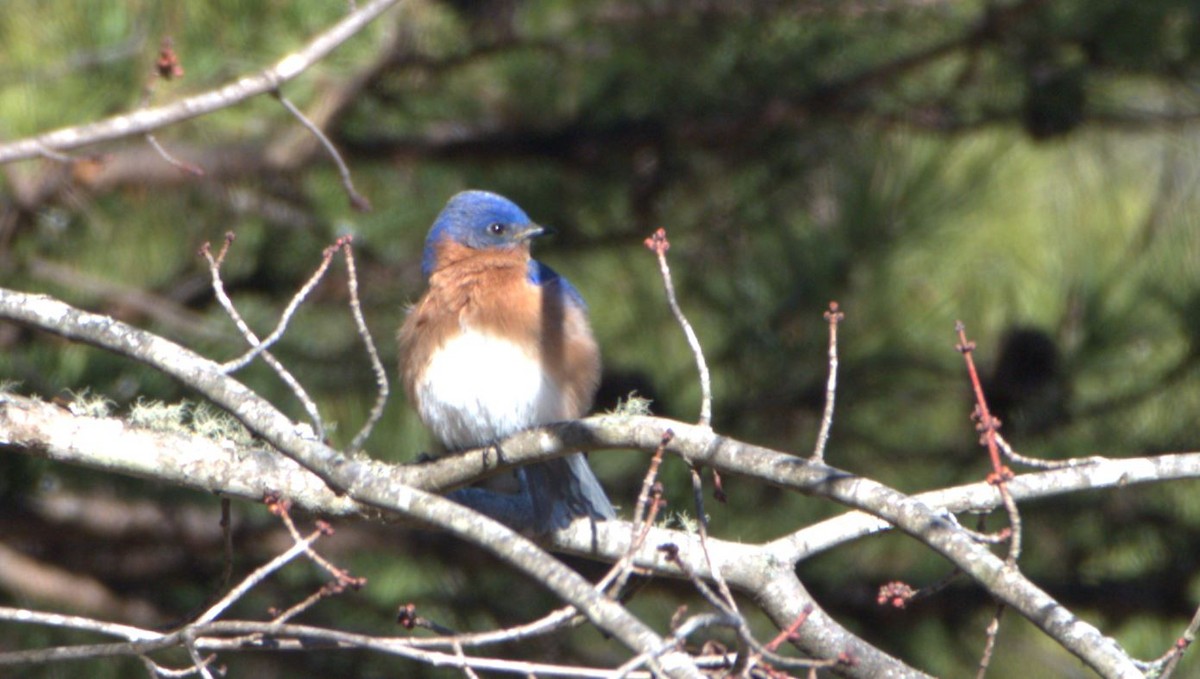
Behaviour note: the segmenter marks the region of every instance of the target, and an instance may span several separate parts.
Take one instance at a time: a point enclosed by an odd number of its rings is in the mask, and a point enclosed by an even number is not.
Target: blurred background
[[[0,167],[0,286],[49,294],[156,332],[221,361],[240,354],[244,345],[213,297],[198,247],[237,234],[223,269],[230,296],[263,335],[336,237],[353,233],[366,316],[388,367],[395,366],[394,330],[422,288],[418,256],[428,225],[450,195],[467,187],[500,191],[558,234],[537,244],[536,255],[570,277],[588,301],[607,367],[597,410],[633,393],[652,399],[654,413],[694,421],[700,396],[692,357],[666,306],[656,265],[641,240],[659,226],[669,230],[675,284],[713,368],[715,426],[724,434],[806,455],[812,448],[824,399],[828,301],[842,305],[840,389],[828,461],[909,492],[982,479],[989,469],[968,417],[973,405],[953,325],[965,321],[1007,438],[1025,454],[1047,457],[1132,456],[1196,448],[1200,399],[1200,194],[1200,4],[1185,1],[691,0],[413,0],[400,4],[282,91],[334,140],[373,211],[354,212],[327,156],[279,103],[266,96],[156,133],[173,156],[204,169],[203,177],[180,171],[138,138],[76,152],[77,162],[25,161]],[[344,1],[205,2],[13,0],[0,13],[0,140],[12,140],[205,91],[272,64],[345,15]],[[0,449],[0,548],[30,568],[63,573],[79,590],[35,595],[11,579],[0,583],[0,601],[164,628],[182,622],[214,594],[222,571],[218,501],[210,496],[35,460]],[[1191,482],[1086,494],[1024,506],[1024,568],[1034,580],[1142,658],[1158,657],[1176,640],[1200,597],[1200,486]],[[391,634],[396,606],[413,601],[422,615],[461,631],[518,623],[554,607],[540,586],[441,535],[343,521],[324,551],[370,585],[317,606],[300,621]],[[947,563],[910,539],[885,535],[805,561],[799,572],[820,603],[851,629],[924,670],[945,676],[973,675],[993,603],[965,581],[903,612],[876,607],[875,590],[892,579],[927,585],[948,572]],[[337,262],[275,352],[311,390],[340,445],[355,434],[375,396],[372,375],[346,306],[345,268]],[[71,399],[87,388],[125,415],[139,398],[176,402],[196,396],[128,360],[0,322],[0,376],[22,393]],[[727,505],[708,505],[714,536],[761,542],[842,510],[733,477]],[[449,676],[396,658],[352,652],[223,656],[236,676]],[[1075,660],[1011,613],[1002,627],[992,677],[1090,677]],[[235,577],[286,548],[286,534],[262,508],[235,502]],[[366,446],[373,457],[409,462],[431,443],[400,392]],[[623,653],[617,642],[585,629],[503,652],[511,656],[615,664]],[[324,581],[314,567],[293,565],[235,612],[248,617],[296,602]],[[617,505],[632,507],[647,457],[595,454],[592,462]],[[649,582],[630,607],[661,630],[681,603],[705,607],[682,583]],[[119,677],[142,672],[139,662],[108,660],[50,667],[25,676]],[[256,364],[240,377],[298,419],[304,411],[270,372]],[[5,625],[0,641],[4,650],[93,639]],[[692,513],[686,469],[670,460],[662,470],[672,513]],[[184,74],[171,80],[151,77],[162,40],[170,37]],[[77,596],[87,584],[109,597],[98,607]],[[574,561],[588,575],[603,565]]]

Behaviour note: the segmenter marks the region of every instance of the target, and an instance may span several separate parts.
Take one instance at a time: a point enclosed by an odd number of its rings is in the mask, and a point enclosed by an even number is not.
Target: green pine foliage
[[[448,196],[469,186],[504,192],[560,234],[538,245],[538,256],[569,276],[588,301],[614,394],[596,412],[649,398],[652,413],[694,421],[700,397],[692,356],[666,306],[657,267],[641,239],[665,226],[679,297],[704,345],[713,372],[715,427],[723,433],[806,455],[812,447],[824,402],[828,301],[842,307],[838,408],[827,455],[830,462],[910,492],[982,479],[989,470],[968,416],[973,406],[953,323],[964,320],[1011,444],[1037,456],[1135,455],[1195,448],[1200,397],[1200,240],[1194,81],[1200,61],[1197,9],[1186,2],[933,3],[441,2],[404,2],[282,91],[310,115],[331,101],[335,89],[380,65],[326,128],[374,210],[354,213],[331,163],[320,153],[294,167],[272,166],[272,146],[304,137],[296,121],[267,96],[156,133],[168,149],[209,172],[194,178],[167,164],[137,138],[72,153],[90,160],[68,167],[45,159],[12,163],[0,174],[0,286],[49,294],[162,334],[219,361],[246,349],[212,294],[199,246],[236,234],[222,271],[226,288],[251,327],[264,336],[337,235],[353,233],[364,309],[386,366],[395,373],[394,330],[421,289],[419,258],[425,231]],[[0,14],[0,140],[10,140],[137,109],[152,82],[152,106],[210,89],[276,62],[345,14],[340,2],[55,2],[9,2]],[[1150,658],[1173,643],[1195,602],[1200,496],[1192,482],[1040,502],[1027,513],[1025,570],[1084,613],[1111,621],[1122,642]],[[346,525],[357,540],[335,556],[371,583],[363,592],[322,602],[306,621],[392,633],[395,606],[413,600],[430,619],[464,630],[529,620],[554,604],[540,588],[446,538],[395,527]],[[911,540],[890,535],[822,555],[801,566],[808,588],[850,627],[928,670],[955,677],[973,671],[991,604],[966,585],[902,614],[874,607],[873,588],[892,579],[928,584],[944,575],[947,565]],[[372,406],[374,378],[349,314],[340,255],[274,352],[312,392],[338,446],[349,442]],[[0,323],[0,380],[16,380],[16,391],[49,397],[86,389],[127,419],[194,398],[173,381],[117,357]],[[740,479],[725,479],[729,504],[706,506],[714,535],[750,541],[768,539],[841,510]],[[216,511],[213,498],[16,459],[0,450],[0,502],[15,506],[45,492],[109,493]],[[181,619],[211,596],[221,568],[219,543],[197,561],[123,581],[117,571],[95,575]],[[1044,676],[1073,676],[1061,653],[1010,614],[991,677],[1028,677],[1030,661],[1052,668]],[[397,387],[365,451],[383,460],[410,461],[433,446]],[[642,455],[591,456],[616,504],[631,508],[646,466]],[[246,522],[237,542],[239,574],[277,553],[263,538],[278,526],[259,509],[237,508]],[[248,616],[316,589],[321,575],[297,565],[244,609]],[[332,653],[314,660],[333,676],[396,676],[396,658]],[[672,583],[646,587],[633,606],[663,626],[679,601],[703,605]],[[307,661],[293,656],[228,656],[236,675],[289,676]],[[617,643],[584,629],[562,638],[563,654],[619,663]],[[261,362],[239,376],[298,420],[305,411]],[[198,406],[168,421],[208,435],[245,436],[231,423]],[[672,511],[693,514],[687,471],[670,459],[661,472]],[[170,82],[150,76],[163,37],[171,37],[186,74]],[[124,676],[141,668],[107,661],[85,664],[88,676]],[[1156,596],[1134,601],[1113,592],[1153,585]],[[120,165],[130,153],[142,154],[138,172]],[[440,673],[405,664],[401,674]]]

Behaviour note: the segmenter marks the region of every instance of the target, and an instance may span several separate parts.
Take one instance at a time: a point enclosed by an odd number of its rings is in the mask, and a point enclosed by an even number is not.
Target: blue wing
[[[570,303],[586,311],[587,306],[581,294],[567,279],[561,276],[550,267],[536,260],[530,259],[527,269],[527,279],[536,286],[557,285]]]

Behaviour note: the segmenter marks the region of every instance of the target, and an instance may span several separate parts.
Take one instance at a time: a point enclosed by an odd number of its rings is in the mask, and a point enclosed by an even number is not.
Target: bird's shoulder
[[[530,259],[527,268],[527,278],[530,283],[550,294],[558,294],[562,296],[566,304],[575,306],[586,312],[587,306],[580,292],[564,277],[547,265],[537,260]]]

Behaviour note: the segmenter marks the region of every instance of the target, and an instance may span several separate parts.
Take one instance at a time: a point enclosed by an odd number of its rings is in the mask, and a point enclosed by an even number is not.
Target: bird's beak
[[[524,226],[513,234],[514,238],[522,242],[531,240],[537,237],[553,233],[553,230],[533,223]]]

